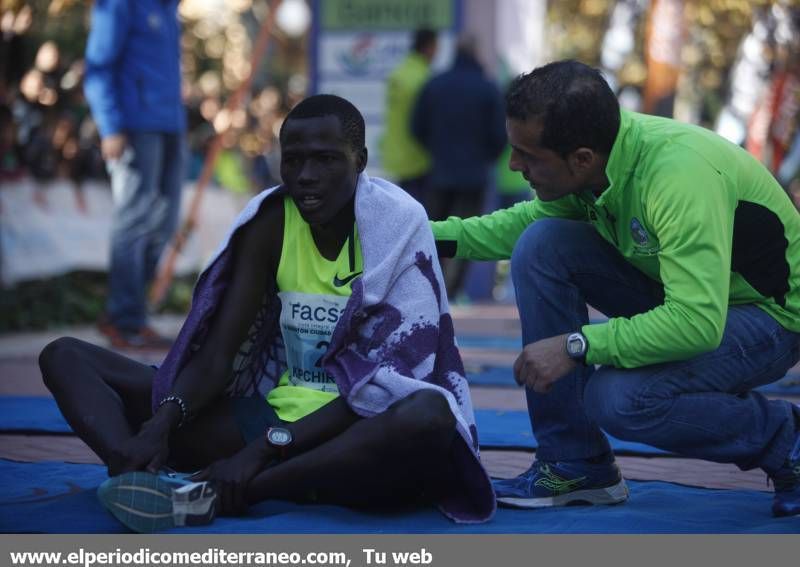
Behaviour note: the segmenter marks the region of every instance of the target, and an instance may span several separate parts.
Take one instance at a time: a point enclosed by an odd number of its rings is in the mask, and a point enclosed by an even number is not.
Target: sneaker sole
[[[149,533],[167,530],[177,526],[207,524],[213,520],[215,513],[215,498],[207,498],[203,501],[208,484],[204,482],[186,484],[182,486],[168,481],[159,476],[142,472],[131,472],[106,480],[98,489],[98,497],[103,505],[125,526],[137,533]]]
[[[627,500],[629,495],[629,491],[623,478],[616,484],[605,488],[581,490],[551,497],[533,498],[498,497],[497,502],[508,507],[525,508],[539,508],[565,506],[574,504],[607,505],[619,504]]]

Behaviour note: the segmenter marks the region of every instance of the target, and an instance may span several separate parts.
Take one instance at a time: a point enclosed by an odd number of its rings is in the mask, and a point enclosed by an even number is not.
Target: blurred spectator
[[[279,184],[282,182],[280,175],[280,146],[276,137],[265,143],[261,150],[253,159],[252,171],[251,174],[255,188],[259,190]]]
[[[141,348],[165,346],[167,342],[147,325],[147,287],[154,277],[160,255],[177,227],[183,177],[186,118],[181,98],[180,47],[180,27],[177,16],[178,0],[138,0],[135,4],[124,0],[105,0],[94,3],[86,54],[85,92],[101,136],[101,150],[111,177],[114,205],[108,302],[106,316],[99,326],[114,346]]]
[[[218,155],[214,170],[215,178],[220,185],[236,193],[247,193],[252,191],[251,181],[249,177],[243,156],[238,148],[238,134],[234,129],[230,129],[222,135],[222,148]]]
[[[98,163],[97,133],[92,120],[86,111],[86,104],[82,94],[83,63],[80,59],[66,66],[58,46],[52,41],[46,41],[36,50],[32,67],[25,70],[22,59],[5,68],[5,77],[19,76],[18,80],[4,91],[9,102],[2,114],[11,114],[11,129],[3,128],[2,165],[4,179],[15,179],[27,172],[38,181],[45,182],[58,178],[69,178],[77,184],[88,178],[103,179],[106,175],[102,162]],[[8,11],[0,20],[0,28],[6,30],[13,18],[13,12]],[[30,10],[26,5],[15,18],[29,18]],[[14,26],[22,33],[27,30],[28,23],[23,21],[21,26]],[[8,52],[8,44],[3,47]]]
[[[76,183],[80,183],[83,179],[105,179],[107,176],[100,148],[97,142],[99,135],[97,131],[96,125],[92,119],[87,116],[81,122],[77,132],[77,139],[78,151],[77,162],[74,169],[71,170],[71,177]]]
[[[59,117],[53,116],[45,121],[35,132],[24,148],[24,153],[29,172],[37,181],[46,182],[69,172],[69,162],[73,162],[77,156],[76,130],[74,122],[67,116]]]
[[[386,113],[385,130],[381,143],[382,165],[387,174],[400,186],[420,202],[424,200],[426,174],[430,171],[430,156],[410,132],[411,115],[418,93],[430,76],[430,64],[436,54],[438,43],[436,32],[428,29],[420,29],[415,32],[411,52],[392,72],[387,79],[386,96]]]
[[[16,133],[16,127],[13,120],[13,116],[9,107],[5,105],[0,105],[0,181],[11,181],[17,179],[22,176],[23,172],[22,166],[18,150],[15,143]]]
[[[490,169],[506,145],[505,122],[501,93],[496,85],[485,76],[477,57],[477,43],[472,37],[465,37],[459,41],[455,61],[450,69],[431,79],[423,88],[417,100],[412,117],[412,132],[432,155],[432,167],[428,182],[428,191],[424,203],[431,220],[443,220],[449,216],[470,217],[481,213],[489,181]],[[455,297],[461,286],[468,265],[460,260],[451,260],[443,264],[448,295]]]
[[[7,90],[13,85],[18,84],[25,72],[26,51],[27,47],[25,34],[29,29],[32,22],[32,11],[29,5],[24,5],[16,12],[10,9],[3,12],[0,18],[0,99],[7,99]]]

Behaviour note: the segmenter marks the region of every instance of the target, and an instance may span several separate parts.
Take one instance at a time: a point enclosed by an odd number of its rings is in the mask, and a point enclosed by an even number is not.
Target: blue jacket
[[[177,16],[178,0],[97,0],[92,10],[92,22],[86,50],[86,73],[84,83],[85,94],[102,137],[128,131],[182,132],[187,124],[181,97],[180,48],[180,28]]]
[[[483,191],[486,187],[491,167],[504,148],[506,141],[504,107],[500,91],[483,73],[478,62],[466,53],[458,53],[452,68],[431,79],[423,88],[417,100],[412,119],[412,132],[432,156],[432,168],[429,181],[431,189],[458,189],[464,191]]]

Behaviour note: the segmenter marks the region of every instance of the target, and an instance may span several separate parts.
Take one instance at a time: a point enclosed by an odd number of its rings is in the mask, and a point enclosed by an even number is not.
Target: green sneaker
[[[103,505],[122,523],[136,533],[149,533],[167,530],[177,526],[211,524],[215,515],[216,494],[211,484],[207,482],[193,482],[187,479],[187,475],[172,473],[161,473],[157,475],[145,472],[131,472],[107,479],[98,489],[98,497]]]

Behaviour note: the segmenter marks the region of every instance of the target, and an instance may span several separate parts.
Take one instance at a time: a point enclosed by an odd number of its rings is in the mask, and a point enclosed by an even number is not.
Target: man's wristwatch
[[[266,433],[266,440],[269,445],[279,450],[281,460],[284,460],[287,455],[287,450],[293,441],[293,438],[290,430],[282,427],[269,427]]]
[[[588,348],[588,342],[585,336],[580,332],[569,333],[566,339],[566,354],[572,359],[586,365],[586,355]]]

